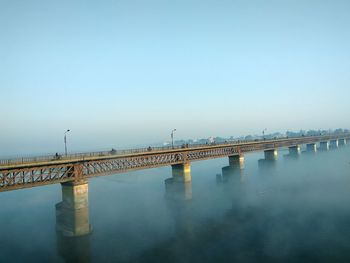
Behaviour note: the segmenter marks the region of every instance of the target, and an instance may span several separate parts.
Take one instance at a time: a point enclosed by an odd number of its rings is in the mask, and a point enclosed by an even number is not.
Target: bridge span
[[[350,133],[328,135],[279,139],[242,142],[229,142],[221,144],[201,145],[190,145],[187,147],[178,147],[172,148],[166,147],[162,147],[150,149],[138,149],[119,152],[115,151],[107,152],[97,155],[89,153],[69,156],[69,158],[58,159],[48,155],[44,158],[39,158],[8,160],[0,160],[0,192],[49,184],[72,182],[76,183],[84,182],[88,179],[93,177],[126,172],[130,171],[171,165],[173,176],[177,180],[191,181],[190,166],[191,162],[214,158],[229,157],[230,166],[244,162],[243,154],[248,152],[265,151],[265,159],[272,160],[277,157],[277,149],[283,147],[289,147],[290,154],[298,154],[300,151],[300,145],[306,144],[307,151],[316,151],[318,142],[320,150],[327,150],[331,147],[338,147],[338,145],[346,144],[347,140],[350,139]]]

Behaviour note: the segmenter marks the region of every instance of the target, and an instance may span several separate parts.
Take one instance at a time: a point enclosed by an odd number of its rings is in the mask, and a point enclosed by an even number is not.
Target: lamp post
[[[268,129],[265,128],[262,132],[263,136],[263,140],[265,140],[265,131]]]
[[[64,137],[65,151],[65,156],[67,156],[67,145],[66,134],[71,131],[70,130],[69,128],[68,130],[66,130],[65,134],[64,132]]]
[[[173,129],[171,133],[172,147],[173,149],[174,147],[174,133],[176,130],[177,129]]]

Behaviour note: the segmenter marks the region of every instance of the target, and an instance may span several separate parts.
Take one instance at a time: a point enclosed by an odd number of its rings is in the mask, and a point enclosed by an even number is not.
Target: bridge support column
[[[289,155],[295,157],[299,156],[301,152],[301,150],[300,145],[295,145],[297,146],[293,146],[289,147]]]
[[[330,142],[330,146],[329,144],[330,148],[334,149],[338,148],[339,142],[338,140],[331,140]]]
[[[189,162],[187,163],[172,165],[172,175],[175,181],[186,182],[191,182],[191,173],[190,164]]]
[[[244,168],[244,157],[241,153],[240,155],[237,155],[229,156],[229,166],[233,168],[245,169]]]
[[[339,139],[338,141],[338,145],[341,146],[343,146],[347,144],[347,140],[345,139]]]
[[[273,161],[277,160],[278,153],[276,149],[272,149],[270,150],[265,150],[264,152],[265,160],[269,161]]]
[[[82,181],[76,182],[72,182],[62,183],[62,202],[56,204],[56,230],[62,233],[63,236],[70,237],[75,237],[90,234],[92,229],[89,220],[88,193],[88,181]]]
[[[325,151],[329,150],[329,142],[327,141],[323,141],[321,142],[320,143],[320,150]]]
[[[316,143],[310,143],[306,145],[306,151],[309,152],[315,152],[313,153],[317,152],[317,147]]]

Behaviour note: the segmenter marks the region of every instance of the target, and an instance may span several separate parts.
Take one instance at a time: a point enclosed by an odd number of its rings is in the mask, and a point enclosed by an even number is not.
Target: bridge
[[[306,145],[306,152],[315,152],[319,150],[325,150],[347,144],[350,139],[350,133],[340,133],[316,136],[306,136],[294,138],[282,138],[270,140],[237,141],[218,144],[195,144],[172,147],[158,147],[105,152],[74,154],[62,157],[56,155],[4,160],[0,160],[0,192],[51,184],[61,183],[62,189],[62,202],[56,204],[56,221],[57,231],[66,237],[82,236],[91,233],[91,226],[89,222],[88,189],[88,178],[131,171],[164,166],[172,166],[172,177],[165,181],[167,193],[182,192],[185,199],[191,198],[191,162],[215,158],[228,157],[229,165],[223,168],[223,176],[235,170],[243,171],[244,165],[244,153],[264,151],[264,162],[273,163],[277,158],[277,148],[289,147],[289,156],[298,156],[301,152],[301,145]]]
[[[48,156],[29,158],[23,158],[7,160],[0,160],[0,192],[49,184],[71,182],[81,182],[93,177],[111,174],[121,173],[136,170],[166,166],[172,166],[173,176],[182,179],[186,181],[190,180],[190,162],[204,160],[214,158],[229,157],[229,161],[230,165],[244,161],[243,154],[251,152],[264,151],[266,160],[275,159],[277,155],[277,149],[283,147],[289,147],[290,154],[298,154],[301,145],[306,143],[308,151],[317,151],[316,143],[320,143],[320,150],[327,150],[331,145],[336,147],[340,144],[345,144],[350,137],[350,133],[328,135],[292,138],[283,138],[271,140],[263,140],[236,142],[228,142],[220,144],[178,146],[173,148],[169,147],[164,147],[135,149],[120,151],[114,151],[93,153],[75,154],[60,158],[56,156]]]

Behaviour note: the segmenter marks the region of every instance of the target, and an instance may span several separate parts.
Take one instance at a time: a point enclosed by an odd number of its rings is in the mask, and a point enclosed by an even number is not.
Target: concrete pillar
[[[62,202],[56,204],[56,227],[57,231],[62,232],[62,235],[68,237],[74,237],[86,235],[90,233],[92,229],[89,220],[88,193],[88,181],[83,181],[77,182],[73,181],[73,182],[62,183]]]
[[[190,163],[182,163],[184,164],[180,164],[172,165],[172,175],[174,179],[174,180],[179,181],[186,182],[190,182],[191,180],[191,176]]]
[[[334,149],[338,148],[338,144],[339,144],[338,140],[331,140],[329,145],[330,147],[330,148]]]
[[[289,154],[290,156],[294,156],[295,157],[300,155],[301,150],[300,145],[295,145],[297,146],[293,146],[289,147]]]
[[[306,145],[306,151],[309,152],[317,152],[317,147],[316,143],[310,143]]]
[[[276,149],[272,149],[270,150],[265,150],[264,152],[265,160],[272,161],[278,160],[277,159],[278,153]]]
[[[321,142],[320,143],[320,150],[325,151],[329,150],[329,142],[327,141],[323,141]]]
[[[193,199],[192,198],[192,185],[191,181],[187,182],[175,180],[174,178],[169,178],[165,180],[165,197],[169,200],[175,200],[179,201],[184,200],[184,201]]]
[[[232,155],[234,156],[229,156],[229,166],[233,167],[234,168],[244,169],[244,156],[242,155]]]
[[[338,145],[341,146],[346,145],[347,144],[347,140],[345,139],[339,139],[338,141]]]

